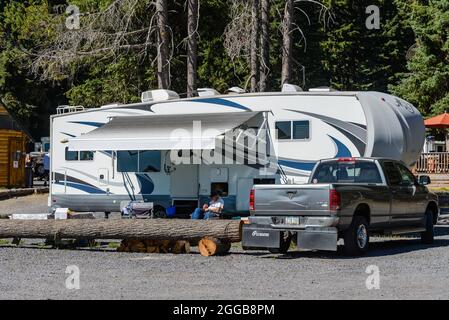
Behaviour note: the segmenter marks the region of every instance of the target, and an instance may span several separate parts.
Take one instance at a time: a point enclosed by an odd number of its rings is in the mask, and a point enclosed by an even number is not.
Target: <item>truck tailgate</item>
[[[308,184],[306,185],[255,185],[254,190],[255,214],[259,216],[264,215],[308,216],[323,216],[330,215],[329,204],[329,191],[332,185],[326,184]]]

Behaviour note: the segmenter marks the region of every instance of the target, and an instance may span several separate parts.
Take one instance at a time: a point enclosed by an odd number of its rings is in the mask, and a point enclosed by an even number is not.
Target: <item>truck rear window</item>
[[[371,162],[363,161],[347,162],[331,161],[319,164],[313,175],[311,182],[314,183],[370,183],[372,184],[383,183],[377,167],[375,163]]]

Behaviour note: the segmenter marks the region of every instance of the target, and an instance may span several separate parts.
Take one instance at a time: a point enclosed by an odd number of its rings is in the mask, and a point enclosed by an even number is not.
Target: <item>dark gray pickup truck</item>
[[[360,255],[367,252],[370,234],[383,234],[387,235],[419,232],[423,243],[429,244],[433,242],[433,229],[438,219],[439,212],[437,196],[429,192],[425,184],[430,183],[430,179],[423,175],[419,182],[404,164],[395,160],[375,158],[339,158],[319,161],[313,170],[308,184],[300,185],[255,185],[250,194],[250,216],[243,229],[243,249],[267,249],[272,252],[286,253],[292,241],[296,241],[298,248],[336,251],[338,239],[343,239],[345,252],[349,255]]]

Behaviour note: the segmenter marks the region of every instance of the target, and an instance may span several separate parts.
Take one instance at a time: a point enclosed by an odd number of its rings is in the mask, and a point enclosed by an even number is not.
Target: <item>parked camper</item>
[[[239,215],[247,214],[249,193],[254,184],[266,184],[305,183],[318,159],[337,157],[388,157],[411,165],[416,161],[424,142],[424,128],[422,116],[411,104],[397,97],[377,92],[341,92],[335,91],[289,92],[215,95],[181,99],[173,92],[157,90],[142,95],[144,102],[124,105],[115,104],[93,109],[64,108],[64,112],[51,117],[51,178],[49,207],[68,207],[77,211],[118,211],[123,201],[140,200],[153,202],[158,213],[163,213],[167,207],[175,205],[177,214],[189,214],[193,208],[204,202],[212,191],[220,191],[225,203],[224,214]],[[233,138],[233,155],[226,154],[224,145],[230,145],[226,135],[234,129],[252,131],[257,139],[256,157],[260,157],[265,147],[268,162],[251,161],[248,150],[243,150],[243,161],[239,161],[238,146],[240,135]],[[188,163],[178,161],[180,157],[190,159]],[[245,149],[251,143],[245,139]]]

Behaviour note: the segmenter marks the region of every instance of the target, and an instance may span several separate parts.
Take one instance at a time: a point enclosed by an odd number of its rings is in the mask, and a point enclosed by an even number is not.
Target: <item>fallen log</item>
[[[228,253],[231,247],[231,243],[218,239],[210,237],[205,237],[200,240],[198,246],[201,255],[204,256],[212,256],[217,255],[224,254]]]
[[[117,220],[95,219],[75,219],[71,220],[0,220],[0,238],[40,238],[73,239],[85,238],[92,239],[142,239],[165,240],[185,240],[194,243],[205,237],[211,237],[222,240],[226,242],[237,242],[241,241],[241,232],[242,226],[241,221],[233,220],[193,220],[171,219],[115,219]]]

